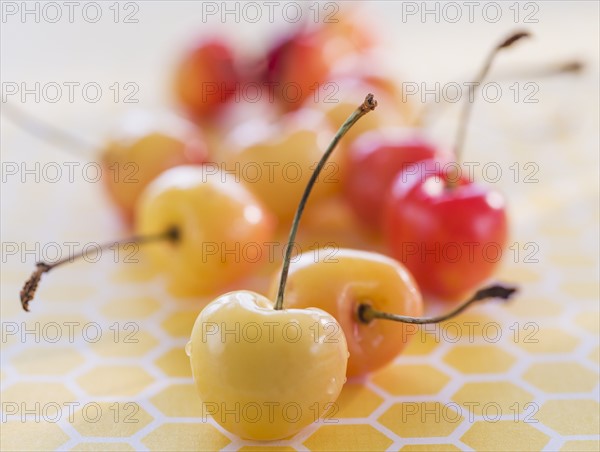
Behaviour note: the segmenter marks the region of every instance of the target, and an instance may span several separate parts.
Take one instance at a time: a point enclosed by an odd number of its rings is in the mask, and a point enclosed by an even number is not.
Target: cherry
[[[295,213],[295,208],[312,173],[322,154],[323,143],[330,133],[329,125],[323,113],[313,109],[306,108],[287,113],[273,123],[259,119],[248,121],[233,130],[228,139],[228,155],[224,167],[234,171],[242,182],[277,218],[280,226],[287,228]],[[339,164],[335,159],[329,163],[315,189],[312,198],[317,201],[327,198],[339,190]]]
[[[55,145],[64,151],[71,150],[81,157],[83,148],[99,148],[98,160],[101,166],[101,180],[109,196],[128,226],[133,224],[135,207],[145,187],[158,176],[168,169],[182,165],[201,165],[208,160],[206,137],[195,124],[179,116],[164,112],[152,112],[140,109],[131,111],[120,120],[115,133],[102,145],[91,143],[70,132],[8,104],[6,110],[12,120],[30,134]]]
[[[128,224],[133,224],[135,207],[145,187],[163,172],[175,166],[190,164],[198,165],[207,162],[208,154],[205,139],[199,128],[182,118],[165,114],[149,114],[137,111],[128,116],[121,124],[121,130],[105,144],[99,157],[103,168],[102,179],[111,198]]]
[[[345,334],[350,354],[347,372],[348,377],[360,376],[384,367],[400,354],[416,331],[416,327],[403,324],[413,324],[438,323],[458,314],[475,302],[498,297],[506,300],[516,289],[496,285],[479,290],[464,303],[449,313],[439,317],[421,318],[423,311],[422,296],[412,276],[400,262],[378,253],[341,248],[332,256],[319,252],[316,260],[313,252],[304,253],[298,257],[290,271],[285,297],[287,307],[297,309],[315,306],[332,314],[339,323]],[[275,279],[271,282],[270,295],[274,294],[278,286]],[[380,320],[393,320],[404,323],[400,325]]]
[[[423,304],[421,295],[411,275],[402,264],[393,259],[374,252],[340,248],[330,255],[324,252],[306,252],[298,257],[290,269],[289,280],[285,293],[286,304],[288,308],[304,308],[316,306],[333,315],[339,323],[345,334],[350,354],[347,372],[348,377],[360,375],[373,371],[384,366],[399,354],[404,348],[410,336],[409,328],[388,322],[380,322],[375,327],[358,322],[358,307],[361,302],[375,303],[377,308],[382,310],[402,313],[412,316],[419,316],[423,314]],[[278,282],[275,277],[271,283],[269,293],[272,297],[278,287]]]
[[[458,173],[456,165],[448,165],[431,160],[419,163],[416,168],[407,169],[396,177],[386,202],[383,224],[384,233],[391,255],[402,261],[413,274],[423,293],[447,300],[455,300],[470,292],[492,274],[506,245],[508,234],[508,221],[503,196],[496,191],[480,185]],[[497,52],[528,36],[524,31],[510,36],[493,49],[477,79],[479,85],[484,79]],[[460,156],[472,103],[468,102],[463,110],[456,145],[456,161],[460,163]]]
[[[267,255],[266,245],[272,238],[275,224],[271,215],[253,195],[241,184],[229,184],[223,174],[212,172],[208,175],[201,165],[187,165],[171,168],[163,173],[145,188],[137,205],[135,220],[136,235],[129,239],[104,245],[101,249],[130,244],[144,244],[150,261],[165,274],[172,293],[183,296],[207,295],[232,284],[239,279],[248,275],[259,266]],[[21,293],[22,306],[27,311],[42,275],[59,266],[84,256],[79,254],[52,264],[40,262]],[[247,246],[257,250],[251,259],[240,258],[240,250]]]
[[[213,121],[224,109],[229,100],[233,97],[241,82],[242,77],[235,61],[233,52],[227,43],[216,38],[200,42],[186,54],[177,69],[174,82],[175,94],[181,105],[191,117],[200,122]]]
[[[351,207],[362,223],[374,231],[380,228],[386,197],[396,176],[411,164],[419,161],[436,157],[439,153],[432,143],[423,138],[416,136],[411,137],[399,129],[387,130],[389,131],[375,130],[361,135],[351,146],[348,152],[347,173],[344,179],[344,194]]]
[[[446,300],[457,300],[493,274],[508,237],[508,223],[503,196],[499,193],[463,177],[448,189],[448,172],[440,168],[439,161],[428,160],[420,163],[418,167],[428,167],[430,171],[422,170],[414,174],[401,173],[394,182],[386,208],[384,223],[384,234],[392,256],[404,263],[413,275],[424,293]]]
[[[301,106],[308,97],[325,82],[330,69],[330,64],[323,51],[323,37],[318,31],[301,28],[294,32],[279,38],[267,54],[265,71],[263,77],[265,83],[272,87],[279,106],[285,111],[293,110]]]
[[[345,13],[342,18],[316,26],[314,24],[304,23],[293,31],[278,37],[268,51],[262,63],[263,67],[261,82],[272,87],[276,103],[284,111],[290,111],[310,103],[309,107],[315,107],[320,96],[326,95],[325,84],[330,81],[334,71],[341,62],[358,54],[362,55],[373,47],[374,43],[372,31],[357,11]]]
[[[135,221],[135,229],[140,237],[151,236],[175,227],[180,234],[176,244],[165,241],[149,245],[145,249],[147,255],[157,268],[164,272],[171,293],[183,296],[210,295],[255,272],[268,256],[267,245],[273,237],[275,222],[271,214],[255,196],[241,184],[233,184],[220,172],[207,172],[204,167],[187,165],[175,167],[164,172],[145,189],[137,205]],[[249,250],[247,257],[242,250]]]

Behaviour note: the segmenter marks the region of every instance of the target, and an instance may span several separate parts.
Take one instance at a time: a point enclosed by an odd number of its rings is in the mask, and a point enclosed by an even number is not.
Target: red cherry
[[[477,287],[492,274],[499,262],[506,245],[508,230],[504,199],[498,192],[474,183],[461,175],[459,164],[443,165],[433,159],[418,163],[418,168],[405,169],[395,180],[386,203],[383,224],[384,234],[392,255],[409,269],[423,292],[446,300],[455,300]],[[484,80],[497,53],[530,34],[516,31],[493,48],[476,80],[476,88]],[[460,120],[455,149],[455,162],[460,162],[467,124],[471,111],[472,101],[464,105]]]
[[[508,238],[508,223],[504,199],[500,193],[461,177],[457,182],[438,161],[428,160],[418,164],[419,171],[408,169],[396,177],[386,203],[383,224],[384,234],[392,256],[405,264],[424,293],[445,300],[456,300],[473,290],[492,275],[499,262]]]
[[[269,51],[266,58],[266,66],[263,78],[268,85],[272,88],[275,98],[284,111],[294,110],[301,106],[309,96],[313,95],[327,79],[330,68],[330,63],[324,54],[325,38],[319,31],[308,31],[303,28],[280,39]]]
[[[216,113],[220,112],[239,87],[241,77],[235,63],[233,52],[225,42],[214,39],[200,43],[189,52],[178,67],[175,77],[175,92],[180,102],[190,116],[197,120],[211,120]]]
[[[378,130],[365,133],[355,140],[348,151],[347,174],[345,178],[344,193],[350,205],[360,220],[367,226],[374,230],[380,227],[385,200],[395,177],[409,165],[422,160],[434,158],[438,153],[433,145],[423,138],[416,136],[406,138],[397,130],[387,134]]]

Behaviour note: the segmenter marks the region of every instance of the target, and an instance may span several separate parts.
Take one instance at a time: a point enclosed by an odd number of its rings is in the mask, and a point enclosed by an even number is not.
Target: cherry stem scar
[[[473,304],[477,302],[492,298],[497,298],[505,300],[509,299],[517,290],[515,287],[507,287],[500,285],[492,285],[477,291],[471,298],[461,304],[453,310],[445,314],[434,317],[424,317],[420,318],[400,315],[379,311],[366,302],[359,305],[357,313],[359,320],[364,323],[369,323],[375,319],[391,320],[403,323],[418,324],[424,324],[439,323],[456,316]]]
[[[318,163],[307,184],[295,214],[290,231],[282,268],[276,303],[274,309],[280,311],[283,307],[283,297],[288,275],[292,251],[294,247],[295,241],[300,219],[313,187],[325,164],[341,139],[356,122],[366,114],[376,108],[377,102],[374,98],[373,94],[368,94],[363,102],[346,120],[339,129]]]
[[[81,253],[67,257],[50,264],[45,262],[37,262],[36,269],[25,283],[20,293],[20,298],[22,307],[25,311],[29,311],[29,303],[34,297],[42,275],[47,272],[66,263],[72,262],[83,257],[85,253],[82,251]],[[134,236],[130,238],[115,242],[108,242],[99,246],[98,250],[102,251],[115,246],[124,246],[130,244],[135,244],[139,245],[147,243],[169,240],[175,242],[179,240],[180,236],[178,228],[173,227],[164,232],[159,234],[143,236]]]

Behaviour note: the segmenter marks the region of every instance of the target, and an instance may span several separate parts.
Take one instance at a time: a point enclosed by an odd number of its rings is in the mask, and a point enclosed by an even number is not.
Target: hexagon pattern
[[[31,267],[12,260],[2,264],[1,311],[2,317],[0,450],[134,450],[181,451],[204,450],[287,451],[300,449],[353,451],[562,450],[600,450],[598,265],[597,166],[581,151],[587,144],[569,138],[571,107],[561,116],[558,105],[570,103],[565,97],[547,112],[511,105],[510,115],[501,105],[482,106],[478,132],[471,136],[473,151],[480,145],[482,159],[503,158],[511,163],[548,162],[539,173],[539,184],[498,183],[511,203],[511,240],[521,246],[534,240],[540,250],[535,263],[507,256],[496,277],[520,286],[520,294],[508,303],[484,303],[472,308],[458,318],[434,327],[423,328],[394,363],[363,379],[348,380],[329,420],[316,423],[293,437],[274,443],[258,443],[233,436],[202,413],[184,348],[198,312],[211,299],[195,300],[172,297],[161,275],[140,256],[140,263],[116,263],[108,258],[93,264],[79,264],[46,276],[27,316],[18,307],[17,295]],[[19,185],[17,192],[31,191],[43,214],[51,218],[51,239],[66,242],[78,236],[93,239],[121,235],[123,231],[107,213],[111,209],[98,187],[56,184],[47,190]],[[547,124],[554,135],[540,146],[529,146],[542,129],[524,130],[518,115],[525,115],[524,123]],[[25,210],[3,194],[3,218],[27,218]],[[19,223],[23,236],[41,241],[39,224]],[[597,112],[597,87],[590,86],[589,106],[578,110]],[[73,215],[73,205],[89,207],[85,215]],[[5,134],[16,139],[18,133],[7,125]],[[430,312],[441,312],[449,307],[435,304]],[[36,142],[43,151],[51,152],[48,144]],[[569,156],[558,157],[567,148]]]

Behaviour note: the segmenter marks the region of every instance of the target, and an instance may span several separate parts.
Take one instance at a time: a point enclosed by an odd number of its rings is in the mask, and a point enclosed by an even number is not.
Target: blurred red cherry
[[[302,28],[280,38],[268,52],[266,59],[266,67],[263,79],[274,95],[274,99],[285,112],[296,109],[318,90],[327,79],[330,69],[330,64],[324,55],[324,35],[314,30],[310,31]]]
[[[187,53],[176,70],[175,79],[175,93],[182,106],[193,119],[200,121],[212,120],[218,115],[239,89],[241,77],[235,63],[233,51],[225,42],[217,39],[211,39],[199,43]]]
[[[354,212],[363,223],[372,230],[378,230],[381,224],[382,212],[392,183],[396,176],[411,164],[423,160],[433,158],[440,154],[431,143],[417,135],[410,136],[397,129],[385,131],[377,130],[368,132],[360,136],[351,146],[348,152],[347,170],[344,187],[344,193]]]

